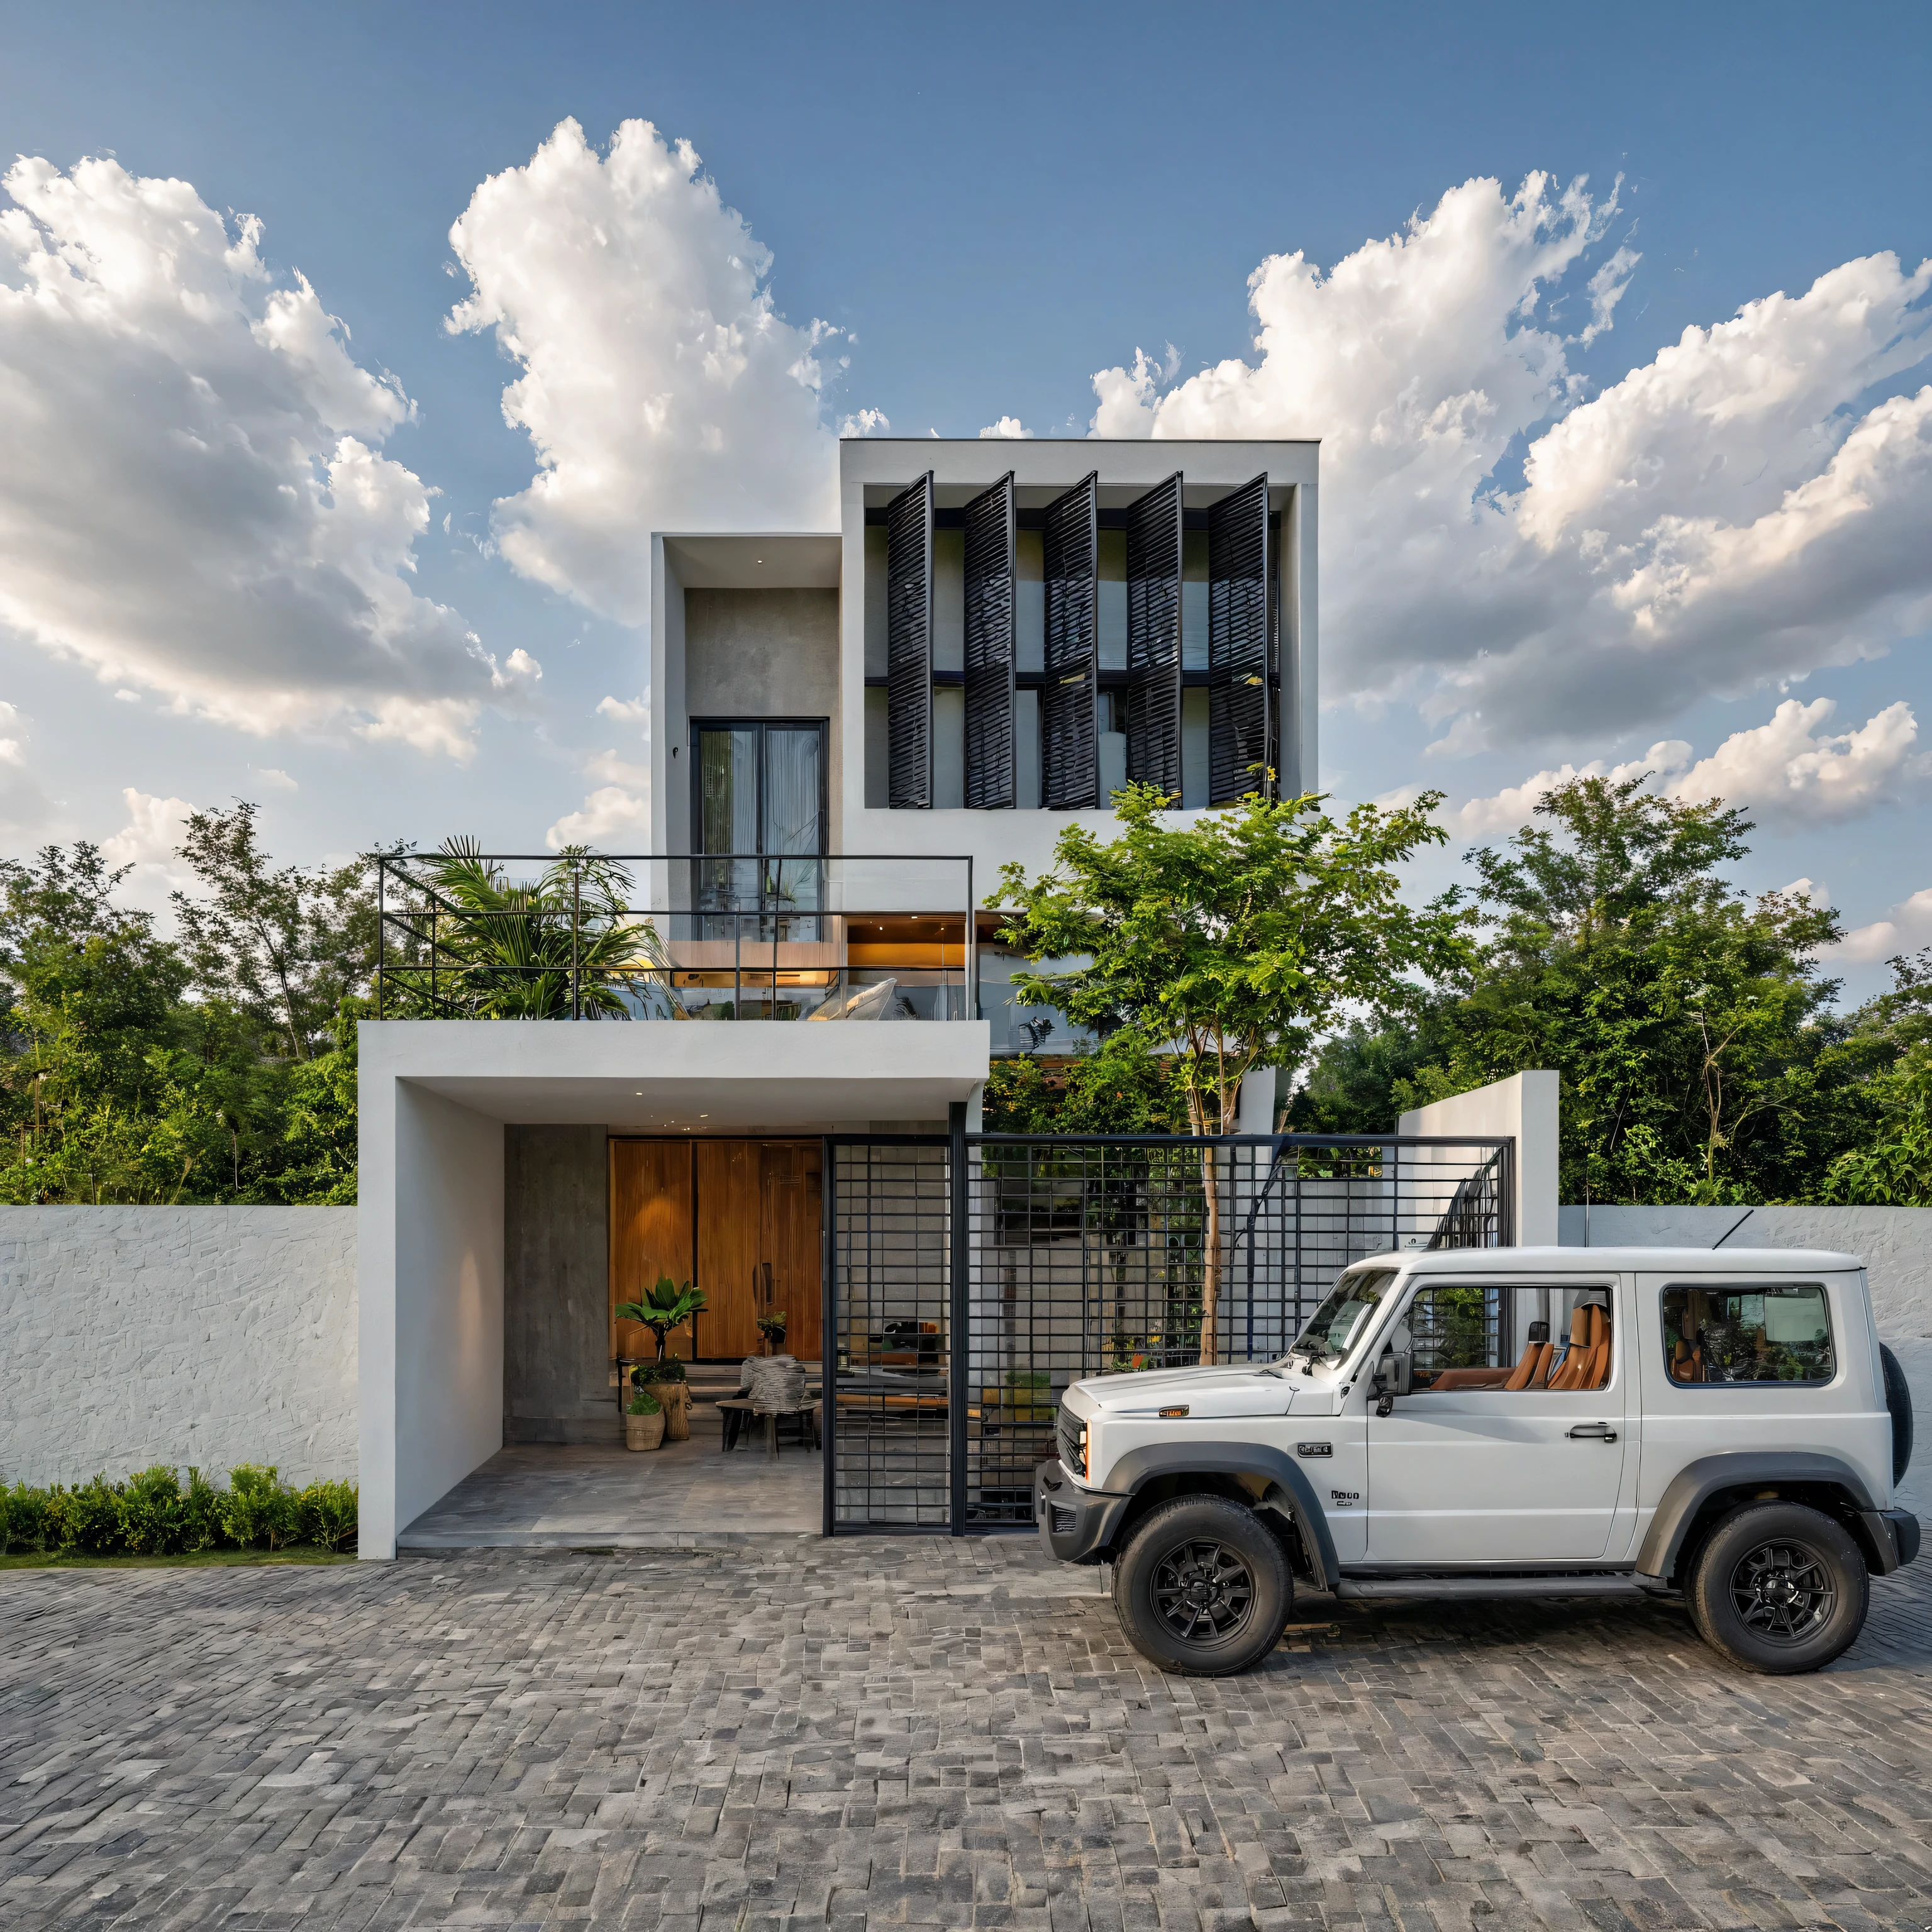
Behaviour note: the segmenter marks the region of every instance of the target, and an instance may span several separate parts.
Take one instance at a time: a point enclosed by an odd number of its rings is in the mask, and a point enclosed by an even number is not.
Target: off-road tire
[[[1246,1670],[1274,1649],[1292,1606],[1292,1574],[1279,1540],[1250,1508],[1223,1497],[1198,1496],[1176,1498],[1157,1507],[1137,1526],[1114,1565],[1114,1602],[1124,1633],[1138,1652],[1164,1671],[1190,1676],[1223,1676]]]
[[[1720,1520],[1697,1554],[1687,1592],[1694,1624],[1710,1647],[1744,1667],[1762,1674],[1795,1674],[1816,1670],[1835,1659],[1857,1638],[1866,1619],[1870,1580],[1863,1554],[1843,1526],[1822,1513],[1799,1504],[1780,1502],[1742,1506]]]

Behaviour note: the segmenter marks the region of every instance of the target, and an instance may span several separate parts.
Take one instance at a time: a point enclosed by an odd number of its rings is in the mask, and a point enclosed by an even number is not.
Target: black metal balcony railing
[[[646,1019],[962,1019],[972,1016],[977,1000],[970,856],[886,855],[491,854],[460,848],[379,856],[378,1018]]]

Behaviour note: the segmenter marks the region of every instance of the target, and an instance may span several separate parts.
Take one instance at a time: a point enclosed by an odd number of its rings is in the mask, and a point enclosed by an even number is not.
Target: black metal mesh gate
[[[1512,1142],[1352,1137],[1171,1138],[970,1136],[832,1137],[825,1157],[826,1529],[967,1531],[1031,1523],[1031,1472],[1053,1450],[1053,1426],[1060,1396],[1072,1382],[1100,1373],[1281,1356],[1345,1265],[1388,1250],[1508,1245],[1514,1148]]]

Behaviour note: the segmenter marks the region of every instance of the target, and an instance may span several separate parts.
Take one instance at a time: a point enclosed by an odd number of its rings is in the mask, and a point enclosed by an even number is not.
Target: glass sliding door
[[[822,721],[704,721],[693,723],[697,847],[700,856],[697,866],[700,909],[730,917],[706,922],[705,936],[816,940],[825,896],[824,856],[826,848],[826,727]]]

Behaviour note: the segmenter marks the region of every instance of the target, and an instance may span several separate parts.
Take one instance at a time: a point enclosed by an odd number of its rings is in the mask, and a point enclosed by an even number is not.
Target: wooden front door
[[[729,1360],[763,1352],[755,1316],[768,1306],[787,1311],[786,1351],[802,1360],[818,1360],[820,1348],[820,1146],[817,1142],[765,1142],[696,1137],[675,1141],[620,1138],[611,1141],[611,1305],[637,1298],[662,1274],[692,1281],[706,1293],[707,1307],[697,1318],[694,1353],[706,1359]],[[671,1337],[670,1352],[688,1357],[694,1352],[692,1336],[682,1330]]]

